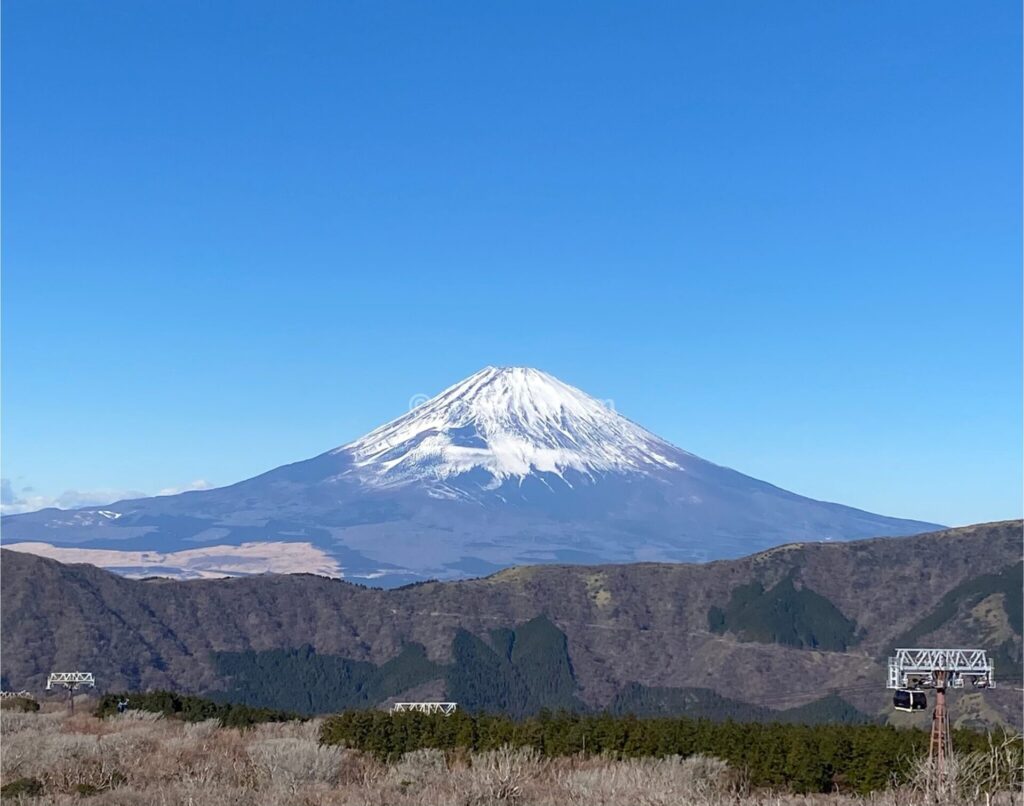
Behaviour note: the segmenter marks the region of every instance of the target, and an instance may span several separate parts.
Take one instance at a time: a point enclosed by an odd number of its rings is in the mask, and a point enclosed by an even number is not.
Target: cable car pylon
[[[894,709],[904,711],[917,711],[926,708],[924,689],[934,689],[935,702],[932,718],[929,745],[929,763],[934,775],[933,784],[937,790],[944,784],[953,749],[946,695],[948,688],[963,688],[967,682],[980,689],[994,687],[993,666],[984,649],[936,649],[912,648],[908,649],[896,649],[888,664],[888,688],[894,690]]]
[[[57,686],[63,686],[69,693],[68,703],[70,713],[74,714],[74,694],[79,687],[84,686],[95,688],[95,681],[93,673],[87,672],[73,671],[75,672],[51,672],[48,676],[46,686],[47,692]]]

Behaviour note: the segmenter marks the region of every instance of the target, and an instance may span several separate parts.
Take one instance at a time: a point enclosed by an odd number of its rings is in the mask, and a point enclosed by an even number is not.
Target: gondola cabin
[[[911,712],[921,711],[926,709],[927,703],[925,692],[916,690],[904,689],[899,689],[895,691],[893,698],[893,705],[896,710]]]

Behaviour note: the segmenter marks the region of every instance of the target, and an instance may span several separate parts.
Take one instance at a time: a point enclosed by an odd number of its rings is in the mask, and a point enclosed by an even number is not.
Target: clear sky
[[[113,0],[3,1],[3,472],[8,510],[57,501],[65,505],[205,483],[226,484],[339,445],[404,412],[413,395],[431,394],[488,364],[535,365],[588,392],[682,448],[797,492],[889,514],[954,524],[1021,516],[1021,10],[1014,1],[561,2]]]

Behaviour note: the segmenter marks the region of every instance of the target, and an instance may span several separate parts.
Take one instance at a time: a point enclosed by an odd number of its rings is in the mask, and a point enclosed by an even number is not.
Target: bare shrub
[[[74,733],[59,733],[43,737],[33,742],[33,754],[25,763],[24,768],[44,783],[47,792],[72,792],[77,790],[98,791],[111,788],[123,781],[123,775],[117,767],[117,759],[113,754],[106,752],[99,736]]]
[[[164,717],[163,713],[156,711],[150,711],[138,709],[129,709],[112,717],[119,722],[156,722],[162,720]]]
[[[727,763],[719,759],[698,754],[688,757],[673,756],[660,759],[645,758],[616,761],[604,760],[602,764],[568,771],[560,776],[560,781],[569,802],[599,806],[627,803],[633,803],[645,806],[666,806],[679,803],[705,802],[715,796],[721,796],[730,789],[732,781]]]
[[[184,738],[191,742],[201,742],[208,739],[218,732],[220,728],[220,722],[216,719],[209,719],[200,722],[186,723],[183,730]]]
[[[436,783],[447,776],[448,771],[445,755],[442,751],[434,749],[421,749],[404,754],[388,771],[388,777],[403,786],[421,788],[425,785]]]
[[[0,711],[0,735],[4,736],[8,736],[28,729],[32,729],[38,726],[40,718],[38,714],[9,710]]]
[[[991,797],[1000,792],[1020,792],[1024,783],[1024,763],[1018,738],[1008,734],[997,740],[989,736],[989,747],[984,751],[969,753],[956,753],[947,761],[941,776],[935,761],[925,757],[917,762],[907,789],[924,802],[946,805],[993,802]]]
[[[193,726],[185,725],[180,732],[166,737],[162,743],[162,752],[149,763],[146,772],[147,778],[153,781],[176,780],[189,791],[201,792],[214,784],[248,789],[252,787],[257,776],[256,768],[246,749],[250,737],[246,737],[239,730],[219,728],[206,736],[206,729],[198,729],[196,737],[190,737],[186,731]]]
[[[0,736],[5,736],[25,730],[33,730],[51,732],[58,730],[57,725],[65,720],[66,714],[62,712],[36,712],[0,711]]]
[[[354,786],[363,791],[368,791],[381,786],[388,777],[391,770],[372,755],[349,749],[341,749],[342,763],[338,784]]]
[[[163,737],[159,733],[152,730],[139,730],[130,732],[107,735],[98,739],[98,750],[105,762],[115,769],[122,780],[137,776],[142,777],[141,773],[145,770],[151,759],[160,752]]]
[[[498,749],[471,755],[471,766],[467,769],[457,771],[452,777],[463,802],[470,804],[516,804],[524,801],[528,784],[538,781],[546,770],[547,762],[541,759],[537,750],[531,747],[514,748],[506,745]]]
[[[28,763],[34,754],[34,745],[40,736],[33,731],[26,730],[25,726],[18,725],[18,731],[4,732],[0,737],[0,776],[5,781],[11,781],[21,777],[27,777]]]
[[[303,782],[318,783],[333,783],[338,776],[342,760],[341,751],[335,747],[322,745],[308,739],[292,738],[268,738],[256,740],[247,747],[247,751],[257,771],[270,780],[283,783],[292,788]]]
[[[317,718],[304,721],[272,722],[260,723],[248,729],[250,735],[257,739],[282,738],[295,738],[319,742],[320,731],[323,723],[322,719]]]

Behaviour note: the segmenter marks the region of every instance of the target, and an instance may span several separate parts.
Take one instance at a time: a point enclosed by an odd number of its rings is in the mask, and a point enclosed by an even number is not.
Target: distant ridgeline
[[[595,567],[539,565],[456,583],[431,582],[384,591],[303,574],[191,582],[129,580],[87,565],[64,565],[34,555],[2,550],[0,686],[41,691],[47,674],[69,656],[94,673],[104,691],[165,689],[306,715],[382,707],[397,700],[455,700],[463,714],[504,714],[515,720],[553,710],[767,722],[860,722],[882,716],[903,725],[908,718],[892,715],[883,687],[886,659],[894,646],[978,646],[995,662],[997,688],[990,692],[960,692],[954,700],[959,726],[1020,728],[1024,567],[1020,555],[1022,523],[1004,521],[907,538],[790,545],[739,560],[702,564],[633,564]],[[784,711],[766,707],[806,703]]]
[[[394,658],[378,666],[368,662],[317,654],[312,647],[289,650],[214,653],[217,671],[230,680],[229,688],[208,694],[218,700],[307,714],[373,707],[422,685],[443,679],[446,699],[457,701],[461,710],[472,712],[501,713],[517,719],[548,710],[587,711],[579,699],[565,634],[542,615],[513,629],[493,629],[486,641],[460,629],[452,643],[452,662],[445,666],[429,660],[422,645],[409,644]],[[872,719],[834,694],[803,706],[779,711],[723,697],[710,689],[649,687],[634,683],[623,689],[608,708],[611,713],[643,716],[674,715],[736,721],[820,723],[828,722],[865,723]]]

